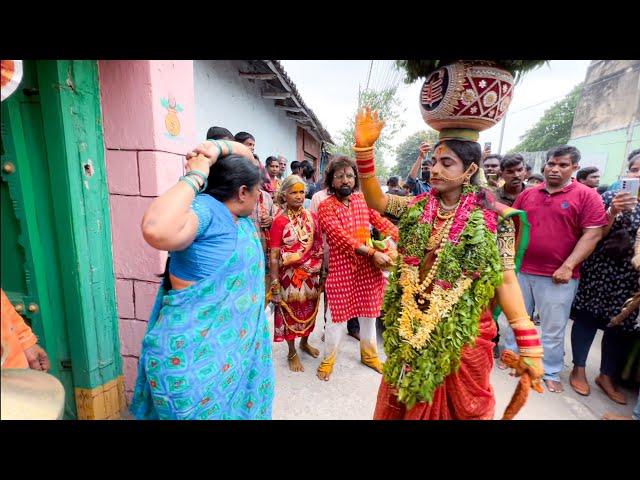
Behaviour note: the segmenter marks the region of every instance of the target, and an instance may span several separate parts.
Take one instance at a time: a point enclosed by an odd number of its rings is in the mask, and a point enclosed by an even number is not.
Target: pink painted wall
[[[142,215],[153,199],[173,186],[183,172],[182,156],[196,144],[193,69],[193,61],[99,61],[99,68],[110,205],[120,333],[127,398],[130,399],[134,387],[141,344],[158,287],[161,280],[158,276],[163,273],[167,254],[156,250],[146,244],[140,230]]]

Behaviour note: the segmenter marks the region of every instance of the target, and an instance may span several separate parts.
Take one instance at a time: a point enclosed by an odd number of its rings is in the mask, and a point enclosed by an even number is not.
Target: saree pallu
[[[238,220],[238,238],[234,252],[224,265],[210,276],[182,290],[159,291],[143,341],[134,396],[130,410],[136,419],[210,420],[217,419],[271,419],[274,390],[274,372],[272,362],[270,332],[264,310],[264,264],[261,244],[250,219],[242,218]]]
[[[490,382],[490,376],[493,365],[493,339],[496,334],[496,326],[489,310],[485,310],[480,319],[480,332],[474,346],[463,346],[459,370],[445,378],[444,383],[435,390],[432,403],[417,403],[411,410],[407,410],[405,405],[397,401],[397,397],[390,386],[383,381],[379,389],[374,416],[375,420],[490,420],[494,417],[495,401],[494,392]]]
[[[284,307],[280,306],[275,307],[274,324],[274,342],[289,341],[299,337],[308,337],[314,328],[320,292],[320,272],[323,260],[322,237],[316,216],[309,212],[305,212],[305,221],[300,217],[283,225],[286,217],[284,212],[275,219],[271,234],[280,239],[272,238],[272,244],[280,246],[282,265],[279,270],[279,280],[282,290],[282,298],[298,321],[296,321]],[[305,229],[311,239],[308,247],[302,244],[295,231],[296,227]]]

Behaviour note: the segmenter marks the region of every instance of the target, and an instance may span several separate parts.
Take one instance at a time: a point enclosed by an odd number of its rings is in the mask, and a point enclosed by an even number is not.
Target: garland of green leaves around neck
[[[459,369],[462,347],[474,344],[479,332],[479,318],[493,297],[497,286],[502,282],[502,269],[495,234],[488,229],[482,209],[476,203],[471,210],[456,245],[449,241],[445,242],[441,251],[434,283],[454,285],[464,276],[473,278],[473,282],[441,318],[429,336],[428,342],[422,349],[416,349],[399,334],[399,322],[403,309],[402,298],[403,288],[400,282],[400,267],[407,257],[417,257],[421,264],[425,261],[427,244],[432,230],[432,224],[420,222],[426,205],[432,197],[428,195],[409,208],[399,222],[401,254],[391,275],[384,303],[385,318],[384,346],[387,357],[383,372],[385,382],[398,389],[398,400],[411,408],[418,402],[431,403],[436,389],[444,383],[445,378]],[[464,186],[463,195],[477,195],[478,187]],[[456,215],[462,214],[459,206]],[[414,332],[420,325],[413,325]]]

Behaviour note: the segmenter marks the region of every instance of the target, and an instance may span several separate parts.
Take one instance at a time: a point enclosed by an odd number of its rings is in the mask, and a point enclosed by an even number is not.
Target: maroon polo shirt
[[[526,189],[517,198],[513,205],[514,209],[524,210],[531,226],[529,244],[520,270],[524,273],[551,277],[570,255],[583,233],[583,228],[600,227],[608,224],[603,201],[597,191],[574,180],[560,191],[550,194],[546,189],[545,183]],[[579,264],[573,270],[572,278],[579,279]]]

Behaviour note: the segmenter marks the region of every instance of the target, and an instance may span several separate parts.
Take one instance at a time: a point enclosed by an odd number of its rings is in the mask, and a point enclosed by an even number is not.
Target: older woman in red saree
[[[275,342],[287,341],[289,349],[287,358],[290,370],[296,372],[304,371],[295,347],[295,339],[300,337],[300,349],[315,358],[319,355],[319,350],[308,344],[308,337],[314,328],[320,296],[320,274],[323,260],[322,237],[316,215],[303,208],[305,197],[305,185],[302,179],[294,174],[283,181],[276,198],[283,210],[275,217],[271,230],[270,247],[271,301],[275,304],[274,337]]]

